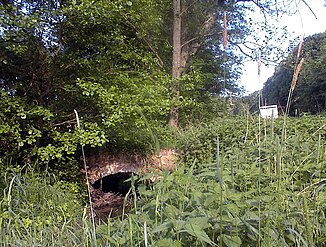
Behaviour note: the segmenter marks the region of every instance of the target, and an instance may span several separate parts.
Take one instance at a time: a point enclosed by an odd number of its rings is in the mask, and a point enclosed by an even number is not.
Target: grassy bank
[[[211,123],[189,127],[178,134],[177,146],[181,156],[176,171],[160,173],[161,179],[150,189],[140,185],[138,198],[128,215],[109,219],[96,227],[96,233],[93,232],[75,185],[61,182],[50,176],[40,176],[36,174],[8,171],[1,182],[3,195],[0,206],[1,246],[229,246],[325,246],[326,238],[326,136],[325,117],[307,117],[285,120],[265,121],[249,116],[242,118],[219,119]]]

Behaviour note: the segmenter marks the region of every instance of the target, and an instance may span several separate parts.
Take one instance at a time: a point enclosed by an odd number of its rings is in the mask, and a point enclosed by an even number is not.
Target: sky
[[[291,33],[290,39],[294,39],[299,36],[303,36],[306,37],[316,33],[320,33],[326,31],[326,9],[324,0],[305,0],[313,11],[314,15],[303,2],[299,2],[298,9],[299,11],[295,14],[291,16],[284,16],[278,21],[283,24],[286,23],[289,33]],[[272,76],[275,68],[275,66],[264,66],[262,63],[260,70],[260,76],[258,76],[258,66],[257,62],[248,61],[244,63],[243,72],[239,85],[244,87],[247,94],[249,94],[262,88],[264,83],[268,78]],[[318,19],[315,18],[314,14],[315,14]]]

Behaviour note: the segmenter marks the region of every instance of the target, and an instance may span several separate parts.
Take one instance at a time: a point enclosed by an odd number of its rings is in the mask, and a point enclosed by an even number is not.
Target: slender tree
[[[182,23],[183,20],[186,20],[186,15],[189,14],[193,8],[199,5],[196,1],[194,2],[177,0],[173,0],[173,40],[172,83],[171,91],[172,103],[170,111],[169,122],[169,127],[177,127],[179,120],[179,112],[178,108],[180,91],[179,81],[183,71],[189,66],[191,57],[198,52],[199,48],[203,45],[203,37],[208,34],[216,23],[220,8],[224,1],[208,1],[204,3],[210,7],[205,10],[208,12],[206,19],[197,30],[190,30],[191,28],[188,23]],[[195,37],[191,37],[187,32],[197,35]]]
[[[182,60],[181,51],[181,37],[182,31],[181,26],[182,28],[181,21],[181,0],[173,0],[173,48],[172,71],[172,87],[171,91],[172,99],[172,105],[170,111],[169,126],[176,127],[178,123],[178,119],[179,115],[178,108],[177,103],[178,105],[179,91],[179,85],[178,80],[181,75],[181,58]]]

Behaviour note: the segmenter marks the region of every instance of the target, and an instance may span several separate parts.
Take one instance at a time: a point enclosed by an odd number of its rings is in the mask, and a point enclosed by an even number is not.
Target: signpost
[[[260,109],[260,116],[263,118],[269,118],[274,119],[278,118],[278,112],[277,105],[271,105],[267,106],[261,106]]]

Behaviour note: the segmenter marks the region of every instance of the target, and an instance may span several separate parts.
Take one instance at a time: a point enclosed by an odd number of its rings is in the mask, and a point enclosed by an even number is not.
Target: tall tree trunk
[[[181,0],[173,0],[173,49],[172,72],[172,76],[171,95],[172,99],[171,100],[171,106],[169,120],[169,127],[177,127],[179,118],[178,106],[179,96],[179,82],[178,80],[181,75],[181,34],[182,30],[181,29]]]
[[[202,46],[202,42],[201,38],[209,34],[216,22],[220,8],[223,4],[225,0],[219,0],[215,10],[208,14],[207,19],[201,27],[197,27],[201,30],[199,37],[194,37],[188,40],[184,40],[186,34],[182,37],[185,30],[182,30],[182,15],[186,13],[182,12],[181,0],[173,0],[173,48],[172,71],[171,100],[171,105],[168,125],[173,128],[178,127],[179,117],[179,101],[180,91],[179,78],[181,77],[182,71],[186,69],[190,64],[192,56],[197,53],[201,46]]]

